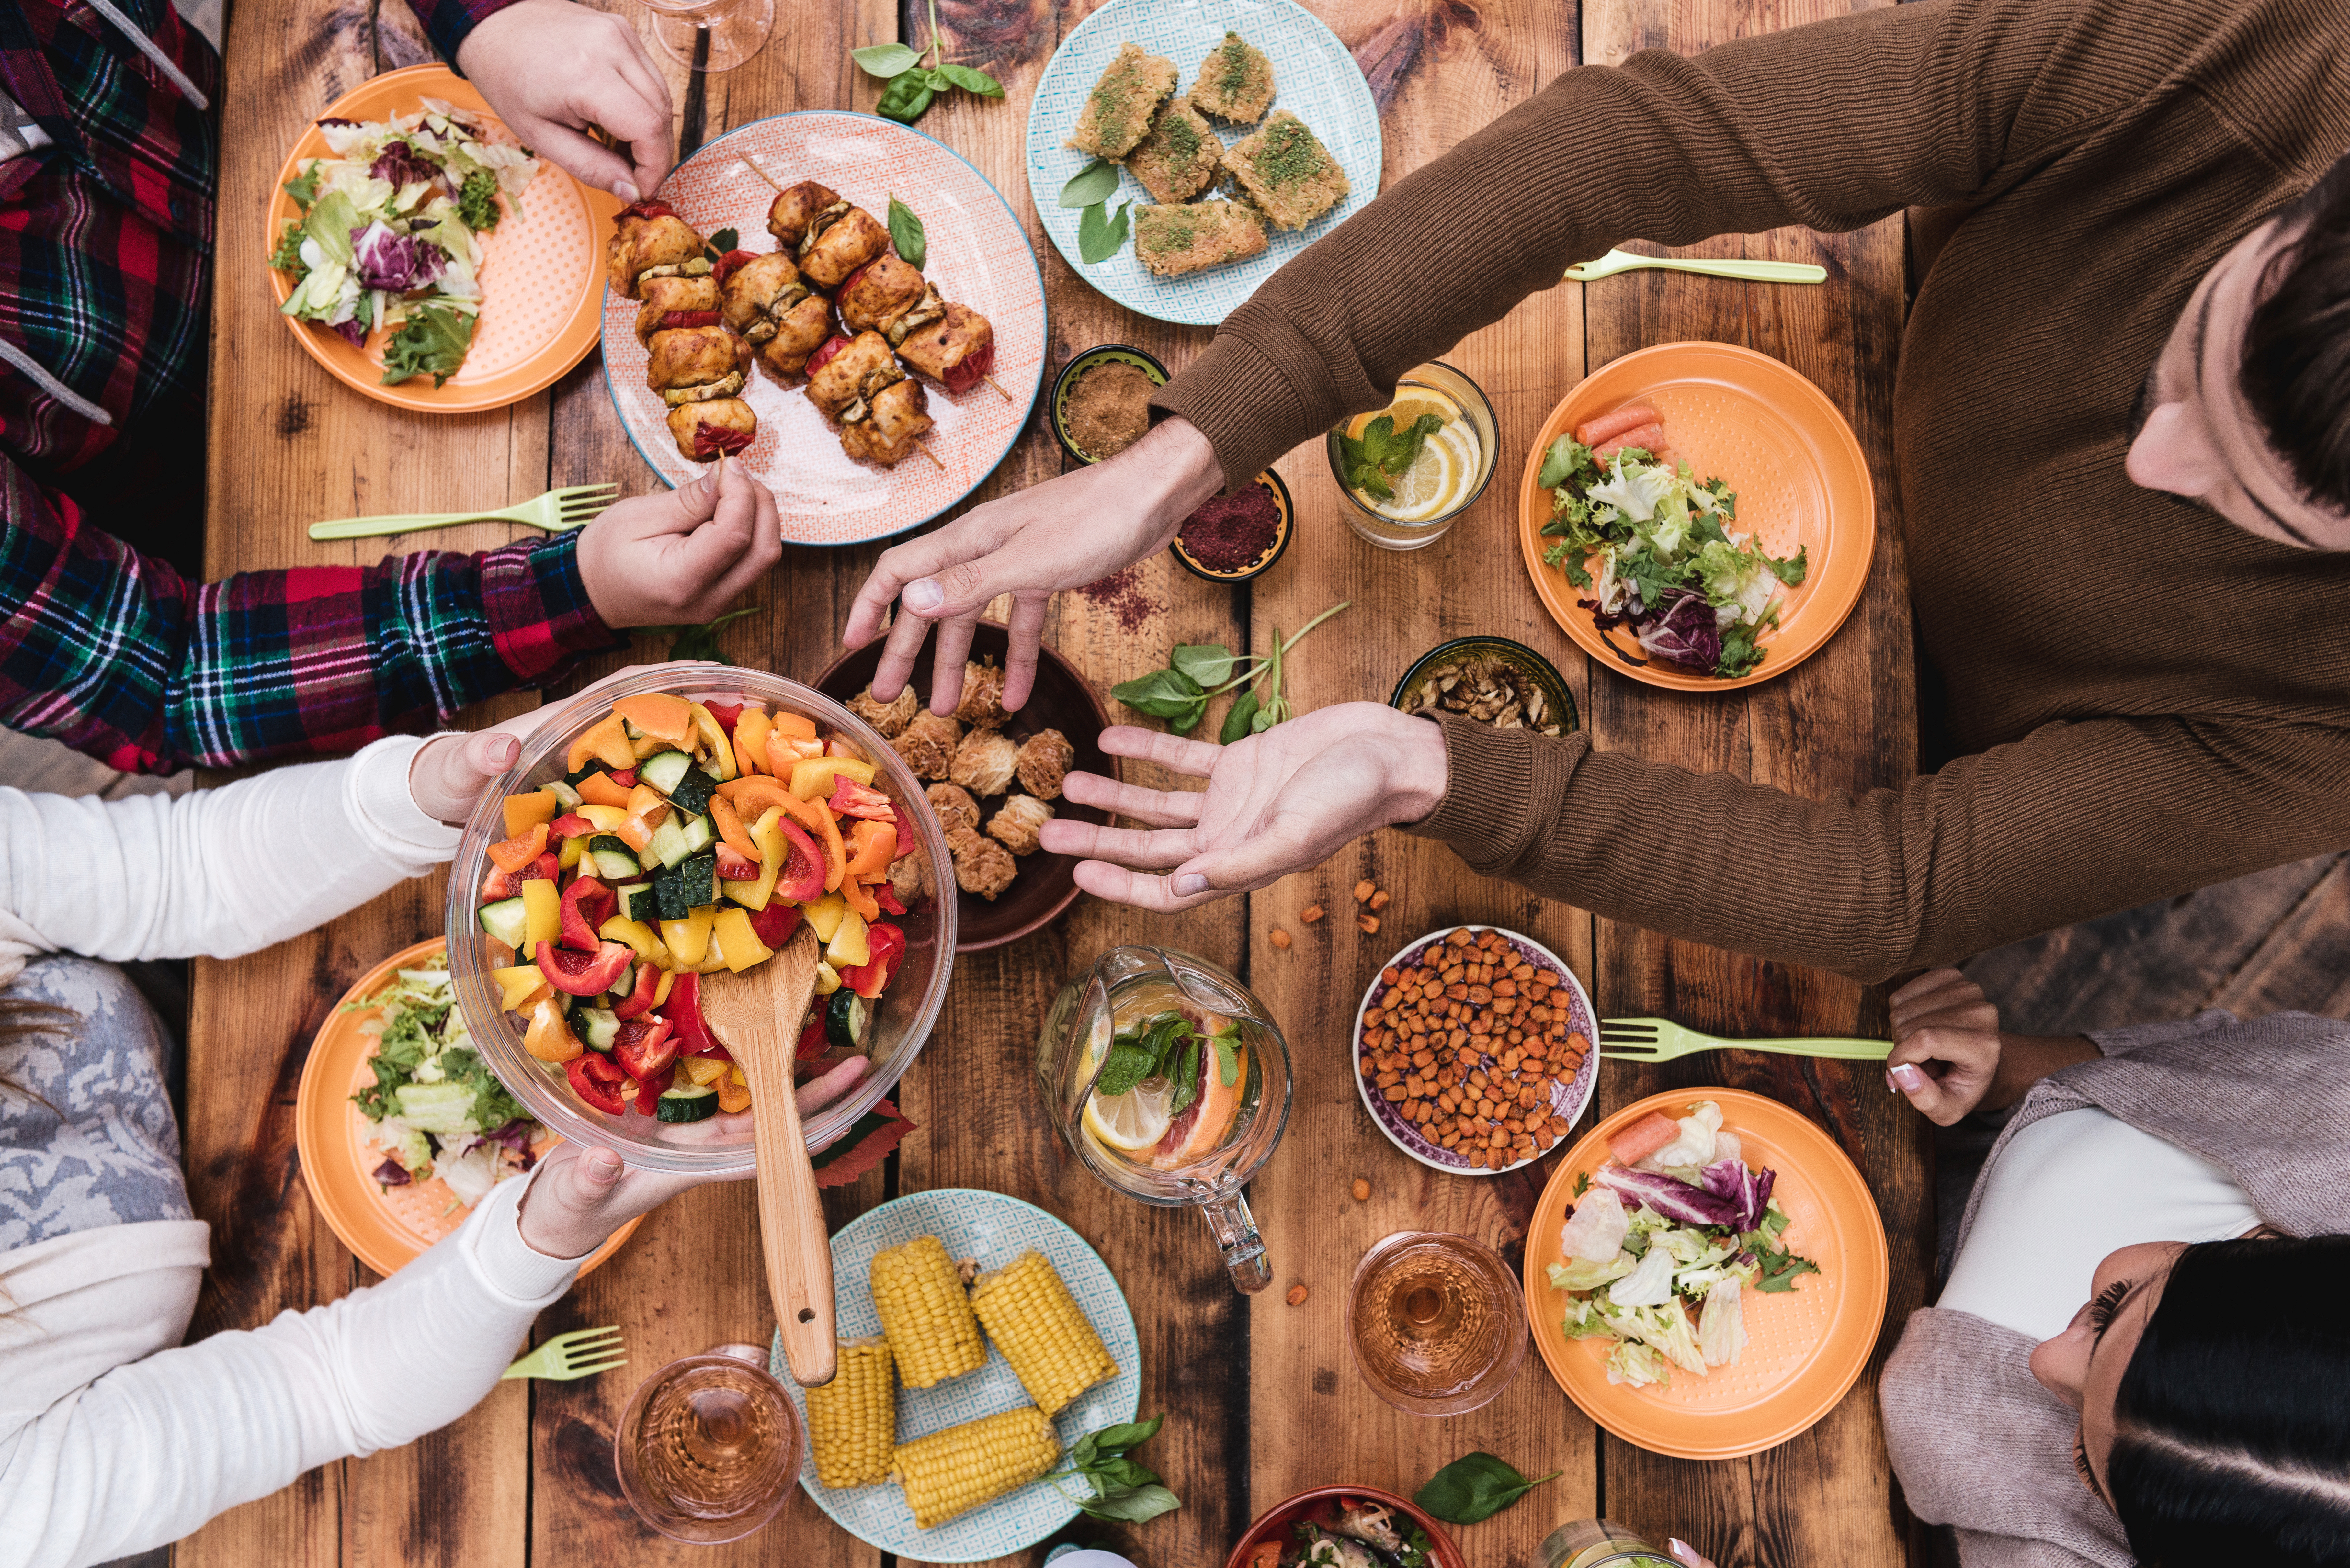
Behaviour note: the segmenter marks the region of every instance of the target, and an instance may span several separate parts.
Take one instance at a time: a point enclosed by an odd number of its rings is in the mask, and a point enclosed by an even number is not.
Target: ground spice
[[[1086,370],[1071,387],[1066,408],[1067,435],[1078,450],[1097,462],[1129,448],[1148,430],[1149,400],[1158,386],[1141,368],[1123,361],[1107,361]]]
[[[1143,567],[1137,563],[1076,590],[1089,601],[1107,609],[1115,617],[1122,632],[1136,633],[1153,617],[1164,611],[1163,602],[1149,594],[1143,587]]]
[[[1185,521],[1179,529],[1178,539],[1184,551],[1205,570],[1224,573],[1236,572],[1256,564],[1279,538],[1280,504],[1263,485],[1253,483],[1232,493],[1213,496]]]

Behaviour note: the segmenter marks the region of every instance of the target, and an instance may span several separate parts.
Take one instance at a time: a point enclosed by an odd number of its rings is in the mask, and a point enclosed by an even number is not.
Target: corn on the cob
[[[829,1384],[806,1390],[809,1441],[819,1481],[826,1488],[866,1487],[885,1480],[892,1469],[894,1440],[894,1396],[891,1356],[885,1339],[876,1336],[839,1342],[837,1377]]]
[[[985,1363],[986,1352],[962,1282],[940,1239],[925,1234],[874,1255],[869,1275],[871,1293],[901,1380],[910,1388],[923,1388],[977,1369]]]
[[[979,1276],[969,1297],[974,1313],[1035,1404],[1048,1416],[1054,1416],[1085,1390],[1116,1375],[1117,1366],[1055,1270],[1041,1253],[1031,1250],[1004,1268]]]
[[[917,1528],[927,1530],[1033,1481],[1048,1472],[1059,1457],[1060,1445],[1050,1419],[1039,1409],[1032,1407],[987,1416],[896,1447],[894,1467]]]

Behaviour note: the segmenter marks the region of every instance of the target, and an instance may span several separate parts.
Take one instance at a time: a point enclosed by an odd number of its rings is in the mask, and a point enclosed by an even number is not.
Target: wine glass
[[[1458,1415],[1479,1408],[1499,1396],[1515,1375],[1525,1355],[1529,1334],[1514,1273],[1496,1251],[1469,1237],[1445,1232],[1399,1232],[1382,1240],[1366,1252],[1354,1273],[1348,1303],[1348,1345],[1357,1368],[1383,1401],[1424,1417]]]
[[[765,1352],[755,1345],[730,1344],[670,1363],[654,1373],[632,1395],[614,1431],[615,1465],[622,1494],[648,1526],[677,1541],[707,1544],[739,1540],[764,1527],[785,1505],[799,1473],[804,1439],[798,1411],[781,1386],[764,1368]]]
[[[774,0],[640,0],[654,15],[654,36],[665,53],[690,68],[711,74],[733,69],[757,54],[768,38],[774,20]],[[700,48],[706,38],[706,54]]]

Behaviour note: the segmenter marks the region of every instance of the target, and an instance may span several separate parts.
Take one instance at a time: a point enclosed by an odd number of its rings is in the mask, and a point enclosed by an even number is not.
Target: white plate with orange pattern
[[[887,537],[936,517],[979,486],[1010,452],[1026,424],[1041,387],[1048,337],[1042,274],[1020,221],[990,182],[954,151],[920,131],[868,115],[816,109],[783,115],[743,125],[700,149],[666,178],[657,195],[704,236],[734,228],[740,247],[761,253],[777,248],[764,223],[775,192],[760,170],[783,185],[816,179],[883,220],[893,194],[922,220],[928,247],[923,269],[947,300],[966,305],[990,319],[995,342],[994,380],[956,396],[926,388],[935,428],[923,438],[937,464],[915,456],[889,469],[852,460],[800,387],[784,388],[755,371],[742,395],[759,418],[757,437],[738,459],[775,494],[785,543],[840,546]],[[672,488],[699,477],[705,466],[681,458],[666,426],[666,406],[644,380],[648,356],[633,331],[639,305],[606,287],[603,319],[604,363],[613,402],[638,452]]]

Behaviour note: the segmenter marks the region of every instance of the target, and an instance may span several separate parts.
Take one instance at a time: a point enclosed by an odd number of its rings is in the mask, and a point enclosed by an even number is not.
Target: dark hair
[[[2304,493],[2320,504],[2350,513],[2350,156],[2344,156],[2281,218],[2288,224],[2307,223],[2302,238],[2272,257],[2261,281],[2263,295],[2247,324],[2240,380],[2247,403]]]
[[[2301,1239],[2237,1240],[2190,1246],[2178,1257],[2117,1388],[2107,1490],[2136,1558],[2147,1568],[2246,1563],[2267,1568],[2340,1568],[2350,1563],[2350,1234]]]

